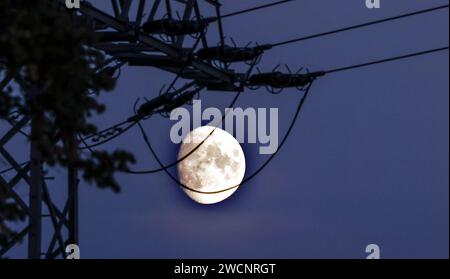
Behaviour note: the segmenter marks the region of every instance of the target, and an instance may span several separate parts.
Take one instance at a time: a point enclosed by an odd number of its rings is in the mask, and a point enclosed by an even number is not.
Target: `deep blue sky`
[[[119,175],[123,193],[116,194],[81,183],[80,211],[81,255],[86,258],[363,258],[366,245],[376,242],[381,248],[381,256],[385,258],[428,258],[449,257],[449,235],[449,112],[448,51],[413,59],[330,75],[316,82],[294,131],[276,159],[255,179],[241,188],[229,199],[217,205],[205,206],[195,204],[164,174],[136,176]],[[268,71],[278,64],[287,62],[291,68],[305,66],[313,70],[323,70],[448,45],[448,9],[435,13],[277,48],[265,54],[260,69]],[[419,1],[413,0],[382,1],[382,9],[368,11],[363,0],[303,0],[224,20],[225,33],[243,45],[250,41],[270,43],[447,3],[440,0]],[[151,97],[156,95],[163,84],[169,82],[174,76],[154,69],[126,67],[123,71],[116,90],[100,99],[108,105],[108,112],[94,121],[104,128],[132,114],[132,106],[137,97]],[[292,117],[300,94],[293,89],[274,97],[262,89],[243,94],[237,105],[241,107],[278,107],[280,111],[280,139]],[[169,133],[172,122],[157,116],[145,122],[145,127],[164,162],[171,162],[176,158],[177,146],[170,142]],[[104,148],[124,148],[134,152],[139,162],[136,168],[157,167],[136,128]],[[233,92],[204,92],[201,97],[205,106],[226,107],[233,97]],[[257,154],[258,145],[244,145],[249,173],[268,158]],[[224,1],[223,10],[229,12],[272,1]],[[25,160],[26,144],[9,147]],[[64,171],[58,170],[53,188],[64,183]],[[25,243],[10,256],[24,256]],[[211,42],[217,41],[214,28],[210,28]],[[106,1],[91,1],[97,5],[106,6]],[[211,15],[211,9],[204,9],[205,13]],[[18,188],[25,192],[25,184]]]

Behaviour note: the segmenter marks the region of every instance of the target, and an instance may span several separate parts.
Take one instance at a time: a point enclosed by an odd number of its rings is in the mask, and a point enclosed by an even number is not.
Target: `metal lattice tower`
[[[70,244],[78,244],[78,184],[77,169],[69,167],[67,171],[67,190],[66,201],[62,207],[58,207],[52,200],[40,153],[37,147],[31,141],[29,149],[29,162],[21,165],[6,148],[6,144],[19,134],[24,127],[30,126],[32,131],[40,129],[32,117],[27,115],[21,115],[18,120],[8,120],[13,127],[0,137],[0,157],[11,166],[12,179],[8,180],[4,174],[0,175],[0,183],[2,188],[6,189],[9,195],[23,210],[27,217],[27,225],[11,239],[9,243],[0,251],[0,257],[6,256],[11,249],[28,237],[28,257],[33,259],[65,257],[65,247]],[[183,47],[186,35],[171,35],[170,42],[139,32],[144,18],[144,11],[146,0],[134,1],[137,5],[136,19],[131,20],[129,14],[134,0],[110,0],[115,14],[110,15],[96,8],[87,2],[83,2],[80,10],[72,12],[74,21],[92,27],[100,37],[100,42],[94,47],[105,52],[114,61],[125,61],[131,66],[142,66],[155,67],[187,79],[191,79],[220,90],[226,90],[237,91],[236,81],[239,76],[230,70],[220,69],[202,60],[195,58],[186,59],[186,53],[191,49]],[[199,6],[196,0],[176,1],[178,5],[183,5],[184,12],[179,22],[189,22],[194,17],[201,19]],[[171,1],[154,0],[146,22],[154,21],[158,10],[166,8],[168,19],[172,19]],[[43,234],[43,218],[51,218],[52,239],[44,247]],[[16,191],[15,186],[20,182],[24,182],[28,185],[29,201],[24,200]],[[208,0],[206,2],[214,6],[219,15],[220,5],[218,1]],[[202,31],[199,39],[204,47],[208,46],[205,35]],[[58,4],[65,5],[65,0],[57,0]],[[43,214],[46,207],[48,214]],[[30,92],[31,95],[39,92]]]
[[[99,40],[93,47],[104,52],[108,59],[102,70],[114,72],[124,65],[156,68],[192,82],[174,91],[181,94],[193,86],[198,87],[189,94],[187,99],[170,100],[172,108],[183,105],[198,91],[204,88],[210,90],[240,92],[246,87],[250,89],[263,86],[268,88],[270,92],[276,93],[285,88],[296,88],[302,91],[318,77],[327,74],[355,69],[441,51],[448,50],[449,46],[391,58],[324,71],[303,74],[299,71],[294,74],[287,68],[288,74],[276,71],[277,67],[270,73],[261,73],[250,76],[246,73],[235,72],[228,65],[237,62],[253,62],[250,69],[257,63],[263,52],[271,48],[355,29],[443,9],[449,6],[442,6],[331,31],[268,45],[252,47],[226,46],[222,18],[231,16],[254,10],[254,8],[226,15],[221,14],[221,3],[217,0],[201,0],[215,10],[215,16],[206,18],[202,16],[199,5],[200,0],[153,0],[149,12],[145,13],[147,0],[109,0],[113,13],[109,14],[95,7],[87,1],[83,1],[79,10],[72,10],[71,14],[74,24],[91,28],[98,36]],[[19,115],[13,119],[5,119],[13,126],[0,137],[0,160],[8,163],[11,167],[9,176],[0,173],[0,186],[23,210],[27,217],[27,223],[0,252],[0,258],[6,256],[10,250],[24,239],[28,237],[28,257],[32,259],[65,257],[65,248],[70,244],[78,244],[78,170],[69,166],[65,183],[66,193],[64,204],[58,206],[53,200],[49,187],[50,181],[38,149],[31,141],[29,148],[29,162],[21,164],[5,146],[22,133],[22,129],[29,126],[32,131],[39,131],[39,125],[31,115]],[[164,96],[160,96],[142,106],[138,111],[143,113],[134,117],[143,117],[151,114],[165,101]],[[220,44],[208,42],[206,34],[207,27],[213,23],[217,25]],[[30,197],[25,201],[17,191],[17,185],[21,182],[25,182]],[[44,226],[43,218],[50,218],[51,239],[43,238]],[[271,4],[262,5],[258,8],[268,7],[291,1],[279,1]],[[90,144],[97,146],[103,143],[94,143],[96,136],[86,138]],[[65,9],[65,0],[51,0]],[[193,45],[187,40],[189,35],[197,42]],[[179,16],[174,13],[175,7],[182,12]],[[59,140],[56,135],[52,140],[55,145]],[[29,97],[40,92],[28,92]],[[201,49],[196,52],[197,45]],[[255,174],[264,168],[265,164]]]
[[[22,208],[26,215],[28,224],[0,251],[0,257],[6,255],[8,251],[28,236],[28,257],[34,259],[43,258],[54,258],[65,255],[65,247],[69,244],[78,244],[78,181],[76,169],[69,168],[67,178],[67,194],[65,204],[61,209],[53,202],[43,167],[43,163],[39,151],[33,143],[30,143],[30,162],[25,164],[20,164],[6,148],[6,144],[12,140],[26,125],[31,125],[31,129],[35,129],[36,125],[29,116],[23,116],[20,120],[14,123],[13,127],[6,132],[0,139],[0,155],[2,159],[10,164],[14,173],[11,179],[7,180],[4,176],[0,176],[0,183],[2,188],[6,189],[10,197]],[[47,247],[43,247],[43,239],[42,235],[44,218],[50,218],[52,225],[52,235]],[[16,191],[15,187],[20,182],[25,182],[29,196],[29,200],[25,201]],[[46,207],[48,214],[44,214],[44,207]]]

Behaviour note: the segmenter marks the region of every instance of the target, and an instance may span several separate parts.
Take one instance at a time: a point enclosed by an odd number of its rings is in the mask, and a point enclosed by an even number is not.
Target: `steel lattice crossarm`
[[[114,15],[110,15],[96,8],[88,2],[83,1],[79,10],[79,15],[74,14],[75,21],[85,25],[93,26],[97,33],[100,41],[94,46],[120,61],[124,61],[131,66],[144,66],[155,67],[175,74],[181,78],[195,80],[202,84],[211,85],[211,89],[236,91],[240,88],[234,84],[242,81],[243,75],[236,73],[227,67],[221,68],[215,66],[211,63],[194,55],[194,49],[183,46],[186,36],[194,35],[204,48],[208,48],[208,43],[206,37],[206,27],[210,22],[220,21],[220,5],[218,1],[206,1],[215,6],[218,16],[212,18],[204,19],[200,13],[200,9],[196,0],[175,1],[185,6],[182,19],[177,20],[173,19],[170,1],[166,1],[168,18],[159,19],[155,18],[157,11],[162,6],[160,0],[155,0],[146,22],[142,25],[143,17],[143,12],[146,0],[138,0],[136,20],[131,21],[129,15],[133,0],[119,2],[112,0]],[[156,36],[161,35],[171,38],[171,42],[166,42]],[[219,26],[222,41],[224,40],[221,22]],[[58,0],[61,4],[65,4],[65,0]]]
[[[133,116],[118,124],[81,139],[87,149],[103,144],[125,132],[137,122],[159,112],[163,116],[176,108],[188,103],[203,89],[225,91],[241,91],[245,88],[256,89],[264,86],[272,93],[277,93],[286,88],[296,88],[304,92],[293,121],[282,142],[288,137],[311,86],[314,80],[325,75],[391,62],[448,50],[448,46],[410,53],[348,66],[334,68],[324,71],[309,72],[306,68],[293,73],[287,66],[285,71],[278,70],[278,65],[273,71],[253,74],[250,73],[265,51],[285,45],[395,20],[448,8],[448,5],[423,10],[321,33],[270,44],[240,47],[227,45],[221,19],[246,12],[293,1],[291,0],[280,1],[225,15],[221,15],[221,3],[216,0],[204,0],[203,2],[213,7],[216,13],[214,17],[203,17],[200,11],[199,0],[153,0],[150,11],[144,21],[147,0],[110,0],[113,14],[109,14],[95,7],[86,0],[81,2],[80,10],[71,10],[74,25],[91,28],[98,36],[98,42],[91,46],[106,53],[109,59],[97,71],[105,71],[112,75],[124,65],[147,67],[154,67],[191,81],[177,90],[173,88],[177,78],[165,93],[149,100],[138,108]],[[48,258],[65,257],[65,246],[78,243],[78,186],[77,169],[69,167],[67,173],[67,194],[63,205],[58,207],[52,200],[52,194],[45,176],[43,161],[36,146],[31,142],[29,162],[19,163],[12,153],[7,150],[7,145],[12,139],[20,134],[24,135],[22,129],[29,124],[34,132],[33,117],[26,115],[20,115],[14,119],[6,119],[13,127],[0,137],[0,160],[8,163],[10,167],[9,173],[0,172],[0,187],[9,199],[21,207],[27,216],[28,222],[8,244],[0,249],[0,258],[4,256],[23,239],[28,235],[28,258]],[[207,27],[217,23],[220,44],[210,45],[207,39]],[[42,218],[51,218],[52,237],[44,242],[41,234],[43,225]],[[230,64],[246,62],[251,68],[247,73],[238,73],[229,68]],[[16,191],[19,182],[25,182],[29,191],[29,201],[24,200]],[[133,173],[155,173],[177,164],[177,162],[154,170],[137,171]],[[173,3],[183,8],[183,14],[179,16],[174,15]],[[65,9],[66,0],[49,0],[58,5]],[[265,164],[246,180],[255,176],[269,163],[273,155]],[[166,16],[161,18],[157,16],[164,7]],[[131,20],[132,8],[136,9],[135,18]],[[59,140],[56,135],[51,139],[56,145]],[[6,64],[0,56],[0,64]],[[48,214],[42,214],[46,206]],[[233,104],[240,95],[236,94]],[[195,43],[187,46],[193,39]],[[191,36],[192,40],[187,40],[187,36]]]
[[[163,41],[143,32],[141,26],[145,1],[139,0],[136,21],[130,21],[128,17],[133,1],[129,0],[118,1],[113,0],[114,15],[110,15],[90,5],[87,1],[83,1],[80,11],[73,13],[74,24],[89,25],[97,32],[100,38],[100,42],[92,47],[105,51],[110,57],[101,70],[113,72],[126,63],[130,65],[155,67],[173,73],[183,78],[193,80],[189,87],[196,83],[197,86],[192,90],[171,95],[171,102],[161,107],[161,112],[169,111],[175,107],[183,104],[192,99],[194,95],[206,85],[222,90],[238,90],[235,84],[241,81],[242,76],[229,69],[216,67],[211,64],[193,56],[194,48],[184,48],[185,35],[189,35],[190,26],[184,26],[194,12],[198,18],[201,18],[197,2],[193,0],[181,1],[176,1],[185,6],[183,19],[174,25],[186,30],[183,34],[175,36],[171,43]],[[28,237],[28,257],[37,259],[42,257],[49,258],[66,257],[66,248],[68,244],[78,244],[78,186],[77,169],[69,167],[67,171],[67,188],[65,200],[62,205],[56,204],[52,199],[52,191],[45,173],[43,160],[37,147],[31,141],[30,150],[30,160],[25,164],[19,163],[14,154],[7,150],[7,144],[17,136],[27,135],[21,130],[27,126],[34,130],[33,118],[28,115],[18,115],[15,120],[7,119],[12,126],[7,132],[0,136],[0,159],[11,166],[10,171],[0,173],[0,186],[7,198],[15,203],[22,209],[26,216],[27,222],[9,242],[0,248],[0,258],[7,256],[9,252],[25,238]],[[17,185],[21,182],[26,183],[30,199],[26,200],[17,191]],[[146,23],[153,21],[157,11],[161,4],[161,0],[155,0],[148,19]],[[47,226],[43,219],[47,218],[51,221],[49,229],[52,233],[49,239],[42,236],[43,228]],[[197,40],[207,47],[205,33],[201,32]],[[153,110],[148,103],[140,112],[144,117],[147,112],[143,109]],[[219,7],[217,1],[206,1],[208,3]],[[53,139],[53,143],[57,144],[59,140],[56,134]],[[173,22],[166,22],[167,27],[171,28]],[[55,0],[59,4],[65,4],[65,1]],[[112,67],[110,62],[116,62]]]

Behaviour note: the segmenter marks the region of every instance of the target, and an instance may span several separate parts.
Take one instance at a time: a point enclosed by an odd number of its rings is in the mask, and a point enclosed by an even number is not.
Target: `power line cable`
[[[175,161],[171,163],[166,165],[160,163],[160,167],[155,169],[138,171],[132,170],[125,171],[125,173],[134,174],[150,174],[165,171],[170,168],[175,166],[187,158],[203,145],[206,140],[214,133],[215,129],[209,133],[198,145],[189,152],[182,157]],[[242,88],[237,93],[228,107],[233,109],[242,92]],[[246,73],[246,78],[247,80],[257,62],[260,57],[256,57]],[[217,127],[222,124],[228,114],[230,110],[221,118],[220,122],[213,126]],[[154,158],[159,161],[158,157],[155,152]],[[142,126],[138,123],[141,129]]]
[[[307,87],[305,92],[300,100],[296,110],[296,112],[286,133],[279,145],[276,151],[272,154],[271,155],[266,162],[259,167],[255,172],[243,180],[242,184],[246,183],[252,179],[262,171],[275,157],[283,146],[290,135],[298,119],[298,117],[309,95],[310,91],[311,88],[314,82],[313,80]]]
[[[86,137],[80,139],[84,144],[84,146],[79,148],[83,150],[86,149],[91,149],[97,146],[102,145],[114,139],[123,134],[136,125],[139,115],[135,114],[134,115],[121,122],[101,131]],[[118,129],[122,129],[112,136],[102,141],[100,141],[94,144],[88,145],[86,144],[86,140],[97,137],[101,135],[106,134],[111,131],[114,133]],[[173,81],[164,94],[168,94],[180,77],[180,75],[185,69],[188,66],[186,65],[181,67]],[[190,52],[187,56],[192,58],[195,49],[199,43],[201,38],[199,36],[196,40]],[[128,123],[130,124],[124,128],[120,127]]]
[[[368,22],[360,24],[350,26],[325,32],[293,39],[271,44],[272,47],[276,47],[285,45],[299,42],[321,37],[339,33],[352,30],[366,27],[383,23],[397,20],[418,15],[422,14],[429,13],[448,8],[450,6],[448,5],[443,5],[435,7],[408,13],[396,16]]]
[[[445,51],[449,49],[449,46],[445,46],[447,47],[444,47],[433,49],[418,52],[410,53],[405,55],[397,56],[379,60],[358,64],[353,65],[344,67],[337,68],[329,70],[323,72],[324,74],[328,74],[351,70],[374,65],[391,62],[419,56]]]
[[[247,13],[255,11],[272,7],[276,6],[290,2],[292,2],[295,0],[282,0],[284,1],[279,1],[263,5],[250,8],[234,12],[226,14],[221,16],[222,19],[244,14]]]
[[[448,47],[443,47],[441,48],[433,49],[394,57],[383,59],[355,65],[338,68],[333,69],[321,72],[324,74],[328,74],[346,71],[359,68],[366,67],[378,64],[386,63],[395,61],[429,54],[442,51],[450,49]],[[173,162],[162,167],[149,170],[144,170],[138,171],[134,170],[126,171],[126,173],[133,174],[149,174],[156,173],[175,166],[188,157],[200,147],[209,137],[212,133],[206,137],[203,141],[187,154],[181,158]],[[234,107],[238,97],[239,97],[240,93],[238,93],[233,100],[230,107]]]
[[[125,171],[125,173],[134,174],[149,174],[156,173],[166,170],[164,169],[168,169],[177,165],[188,157],[192,154],[199,148],[203,145],[204,142],[211,136],[214,131],[214,129],[210,134],[193,149],[188,153],[182,157],[171,163],[166,165],[163,165],[159,168],[152,169],[148,170],[131,170]],[[235,96],[229,106],[232,109],[235,105],[240,96],[241,92],[239,91]],[[225,116],[223,116],[222,119],[221,123],[222,123]]]
[[[142,134],[144,140],[148,148],[163,170],[171,179],[181,187],[188,190],[196,193],[205,194],[216,194],[225,192],[239,187],[246,183],[252,179],[264,169],[275,157],[281,149],[284,144],[292,131],[295,124],[309,94],[313,82],[311,82],[306,89],[298,104],[296,112],[292,121],[285,135],[282,140],[278,146],[277,150],[273,153],[265,163],[261,165],[258,169],[245,179],[239,184],[219,191],[207,192],[197,190],[187,186],[182,183],[172,174],[168,170],[163,164],[157,155],[152,145],[149,140],[148,136],[144,129],[140,123],[137,124]],[[212,134],[215,129],[210,133]],[[208,136],[204,141],[209,137]]]
[[[115,125],[91,136],[84,138],[80,137],[80,141],[85,145],[79,149],[88,149],[89,153],[94,153],[93,147],[103,144],[111,140],[116,137],[125,132],[126,131],[122,131],[113,137],[101,142],[92,145],[88,145],[85,139],[90,138],[101,133],[103,133],[116,128],[128,122],[132,122],[129,128],[137,124],[140,125],[140,118],[136,117],[136,113],[135,115],[122,122]],[[193,153],[211,136],[215,129],[203,140],[203,141],[192,150],[181,158],[174,162],[157,169],[140,171],[131,170],[123,171],[124,173],[135,174],[147,174],[156,173],[172,167],[178,164],[188,157]],[[166,95],[172,89],[176,82],[179,78],[181,73],[184,69],[184,66],[177,75],[165,93]],[[258,59],[259,58],[255,58],[253,62],[246,75],[246,79],[249,76]],[[234,107],[235,104],[240,96],[241,90],[236,95],[233,100],[229,107]],[[199,40],[198,38],[195,46],[198,44]],[[222,123],[223,122],[225,115],[222,119]],[[193,53],[194,47],[190,55]]]
[[[446,8],[450,5],[443,5],[436,7],[427,9],[401,15],[384,19],[361,24],[339,29],[327,32],[291,40],[271,45],[273,46],[280,46],[286,44],[314,38],[363,27],[412,16],[427,13]],[[359,68],[368,66],[407,58],[431,53],[448,49],[448,47],[421,52],[395,57],[371,62],[345,67],[335,69],[323,72],[326,74]],[[112,137],[92,145],[83,144],[86,146],[81,149],[89,149],[101,145],[110,141],[124,133],[136,124],[136,122],[128,120],[122,122],[100,132],[84,138],[84,140],[107,131],[114,129],[129,122],[131,124]],[[256,7],[232,13],[224,15],[222,17],[229,17],[249,12],[274,6],[293,1],[294,0],[288,0],[286,1],[280,1]],[[130,171],[130,173],[139,174],[160,172],[164,169],[159,168],[159,169],[144,171]],[[186,158],[182,158],[164,167],[166,168],[173,167]],[[232,102],[233,107],[237,98]],[[197,149],[203,142],[193,150]],[[178,75],[175,81],[178,79]]]
[[[275,47],[311,39],[347,31],[354,29],[365,27],[386,22],[400,19],[417,15],[428,13],[447,8],[450,6],[448,5],[442,5],[435,7],[421,10],[392,17],[351,26],[317,34],[290,40],[273,44],[270,46]],[[127,123],[131,124],[112,137],[89,146],[92,148],[106,143],[110,141],[119,136],[127,131],[135,125],[134,121],[128,120],[122,122],[112,126],[97,133],[84,138],[86,140],[96,136],[105,132],[113,130]],[[221,16],[221,18],[234,16],[253,11],[271,7],[289,2],[295,1],[293,0],[286,0],[267,4],[235,12]],[[387,62],[387,61],[376,62],[378,63]],[[359,67],[367,66],[365,65],[360,65]],[[84,150],[87,147],[83,147]]]
[[[138,126],[143,136],[145,143],[153,155],[160,165],[160,170],[165,171],[168,176],[183,188],[197,193],[206,194],[214,194],[224,192],[238,187],[251,180],[265,168],[276,155],[287,139],[290,134],[309,93],[312,83],[312,81],[308,86],[305,93],[300,101],[294,118],[290,125],[288,130],[285,136],[282,140],[277,150],[264,164],[248,177],[244,179],[242,183],[220,191],[210,192],[204,192],[193,189],[184,185],[169,172],[167,169],[180,162],[178,162],[165,166],[161,161],[154,150],[142,125],[138,122]],[[408,54],[375,61],[345,67],[337,68],[323,72],[324,74],[328,74],[340,72],[374,65],[384,63],[420,56],[442,51],[448,50],[450,47],[444,47],[418,52]],[[201,146],[214,131],[214,130],[207,137],[188,154],[189,155]],[[183,160],[188,156],[184,156]]]

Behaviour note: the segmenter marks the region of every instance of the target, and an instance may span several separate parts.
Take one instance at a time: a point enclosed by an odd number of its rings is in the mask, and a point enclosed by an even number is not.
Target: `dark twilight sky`
[[[141,176],[119,175],[123,193],[116,194],[82,183],[80,187],[80,245],[82,258],[365,258],[365,246],[376,242],[381,248],[381,256],[385,258],[447,258],[449,254],[449,108],[448,51],[331,75],[320,79],[313,85],[310,96],[290,137],[278,155],[265,170],[249,183],[244,185],[228,200],[213,206],[196,205],[163,173]],[[276,48],[266,53],[259,67],[266,72],[278,64],[288,64],[293,70],[305,65],[311,70],[324,70],[448,45],[448,9],[434,13]],[[381,1],[382,9],[370,10],[365,7],[365,0],[301,0],[224,20],[225,34],[241,44],[251,41],[271,43],[448,3],[440,0],[413,0]],[[94,120],[101,127],[107,127],[131,115],[135,98],[155,96],[163,84],[171,82],[173,75],[154,69],[125,67],[113,93],[105,94],[99,99],[108,105],[108,112]],[[278,107],[280,111],[280,139],[288,127],[301,94],[295,90],[286,90],[277,97],[261,90],[244,92],[236,105],[240,107]],[[178,147],[168,139],[172,121],[156,116],[143,124],[164,162],[175,161]],[[101,148],[110,149],[119,147],[132,151],[140,162],[135,167],[142,169],[157,167],[136,128]],[[228,92],[202,92],[203,106],[227,107],[235,94]],[[268,158],[258,154],[258,144],[244,144],[249,174]],[[224,13],[271,2],[255,0],[239,1],[222,1]],[[21,139],[8,148],[25,161],[28,149]],[[64,184],[64,170],[54,170],[53,188]],[[21,258],[26,250],[26,241],[9,256]],[[209,28],[210,42],[216,43],[218,38],[215,26]],[[109,1],[95,0],[92,4],[109,10]],[[62,202],[63,192],[53,189],[56,202]],[[202,4],[205,15],[213,15],[211,9]],[[25,193],[25,185],[20,185],[18,190]]]

